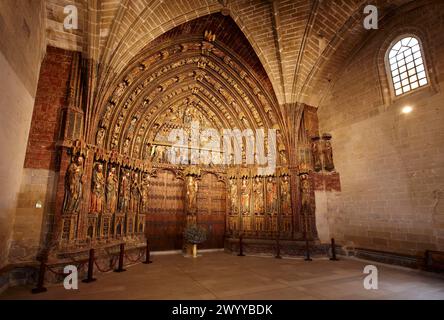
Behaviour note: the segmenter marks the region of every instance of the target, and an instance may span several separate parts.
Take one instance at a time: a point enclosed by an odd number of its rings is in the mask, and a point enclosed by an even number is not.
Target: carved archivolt
[[[121,78],[104,103],[103,110],[97,125],[95,143],[100,148],[116,151],[131,158],[150,159],[150,147],[158,135],[168,134],[168,130],[183,127],[183,118],[178,117],[191,104],[197,110],[201,121],[217,130],[234,129],[281,128],[282,124],[275,97],[267,92],[256,78],[234,54],[217,42],[204,41],[185,41],[173,44],[140,58],[131,65],[127,74]]]

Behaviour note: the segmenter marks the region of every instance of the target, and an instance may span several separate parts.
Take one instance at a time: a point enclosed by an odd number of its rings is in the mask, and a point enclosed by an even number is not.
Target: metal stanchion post
[[[44,281],[46,269],[46,259],[42,259],[40,266],[38,280],[37,285],[38,286],[30,291],[34,294],[45,292],[48,290],[46,289],[48,288],[44,287]]]
[[[147,238],[146,245],[146,258],[144,262],[142,263],[146,264],[150,264],[153,262],[151,261],[150,260],[150,255],[149,242]]]
[[[93,276],[94,267],[95,253],[94,249],[90,249],[89,255],[88,268],[87,278],[82,281],[82,282],[86,283],[90,283],[96,281],[96,280]]]
[[[331,243],[332,257],[329,259],[332,261],[338,261],[339,259],[338,260],[336,256],[336,252],[335,239],[333,238],[331,239]]]
[[[242,233],[239,237],[239,252],[238,256],[245,256],[243,252],[243,236]]]
[[[122,243],[120,245],[119,262],[118,269],[115,270],[115,272],[122,272],[127,271],[124,268],[124,255],[125,245],[126,244]]]

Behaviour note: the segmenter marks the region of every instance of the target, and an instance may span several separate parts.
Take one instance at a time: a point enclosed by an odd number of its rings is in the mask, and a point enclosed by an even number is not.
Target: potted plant
[[[192,245],[192,255],[195,259],[197,256],[197,244],[203,243],[206,239],[207,233],[206,229],[197,225],[189,225],[191,226],[187,226],[184,232],[184,238],[187,243]]]

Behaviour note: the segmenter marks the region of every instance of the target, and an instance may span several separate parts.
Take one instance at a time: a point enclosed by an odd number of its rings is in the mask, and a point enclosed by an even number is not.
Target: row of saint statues
[[[108,213],[121,212],[130,212],[135,213],[140,212],[144,213],[148,211],[148,200],[150,183],[148,174],[144,173],[140,176],[139,172],[124,168],[120,169],[120,180],[118,176],[116,167],[111,167],[105,179],[104,166],[101,162],[95,164],[92,179],[91,202],[90,213],[100,213],[104,212]]]
[[[89,213],[147,213],[149,209],[150,175],[122,167],[119,171],[117,166],[108,165],[108,170],[105,170],[105,164],[101,162],[94,163],[91,184],[91,200],[89,208]],[[275,216],[279,214],[283,216],[292,216],[292,204],[290,182],[290,177],[285,175],[277,177],[270,176],[266,177],[257,176],[252,178],[229,179],[227,186],[227,195],[229,202],[228,215],[254,216]],[[66,175],[66,186],[64,208],[64,213],[78,213],[84,190],[84,161],[82,156],[78,156],[69,166]],[[188,175],[185,181],[185,210],[187,215],[194,216],[197,212],[198,179],[192,175]],[[310,183],[307,175],[302,175],[300,179],[301,201],[303,211],[310,210],[312,201]]]
[[[230,207],[229,211],[231,215],[241,214],[245,216],[254,215],[277,215],[279,210],[284,215],[292,215],[291,203],[290,180],[289,176],[278,177],[269,177],[265,178],[259,176],[252,179],[242,178],[244,179],[229,179],[229,199]]]
[[[247,236],[253,237],[266,238],[273,237],[278,233],[284,237],[290,237],[293,229],[292,203],[290,189],[290,176],[284,176],[282,177],[257,177],[250,179],[246,178],[242,179],[230,179],[229,186],[230,189],[229,194],[230,205],[229,214],[227,217],[227,232],[232,235],[239,232]],[[310,225],[313,211],[314,197],[312,190],[311,182],[308,173],[300,173],[299,178],[300,199],[294,199],[301,204],[301,211],[302,219]]]
[[[284,216],[280,218],[277,216],[262,216],[257,215],[255,216],[229,216],[227,220],[227,230],[229,234],[231,234],[242,231],[244,233],[254,232],[257,237],[269,236],[269,233],[275,233],[279,231],[283,234],[287,233],[291,233],[292,229],[292,216]]]
[[[95,162],[91,182],[91,200],[89,213],[101,213],[130,212],[135,213],[148,211],[149,177],[148,173],[139,174],[139,172],[124,168],[120,168],[120,176],[118,173],[118,168],[114,166],[110,166],[106,175],[104,162]],[[84,185],[85,181],[84,172],[84,161],[83,156],[79,156],[68,167],[66,175],[66,186],[65,197],[63,207],[64,213],[79,213],[84,194]]]

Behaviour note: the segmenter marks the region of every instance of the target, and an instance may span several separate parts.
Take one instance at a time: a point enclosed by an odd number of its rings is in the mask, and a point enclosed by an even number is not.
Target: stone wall
[[[443,125],[444,121],[444,36],[444,15],[443,4],[434,3],[415,10],[403,12],[382,21],[379,30],[374,30],[367,42],[351,57],[318,109],[321,132],[330,132],[334,136],[332,141],[336,168],[341,175],[341,192],[327,192],[327,197],[318,197],[324,201],[324,221],[328,221],[330,235],[336,238],[339,244],[421,256],[426,249],[444,250],[444,137]],[[417,33],[423,43],[431,85],[397,99],[391,98],[384,66],[384,54],[395,37],[411,32]],[[407,105],[413,106],[413,113],[404,114],[400,111]]]
[[[2,73],[0,80],[2,91],[0,98],[0,144],[1,148],[0,169],[0,268],[6,264],[12,236],[18,195],[22,176],[25,153],[37,85],[40,66],[45,48],[44,18],[45,12],[42,1],[30,1],[21,0],[17,1],[0,1],[0,69]]]

